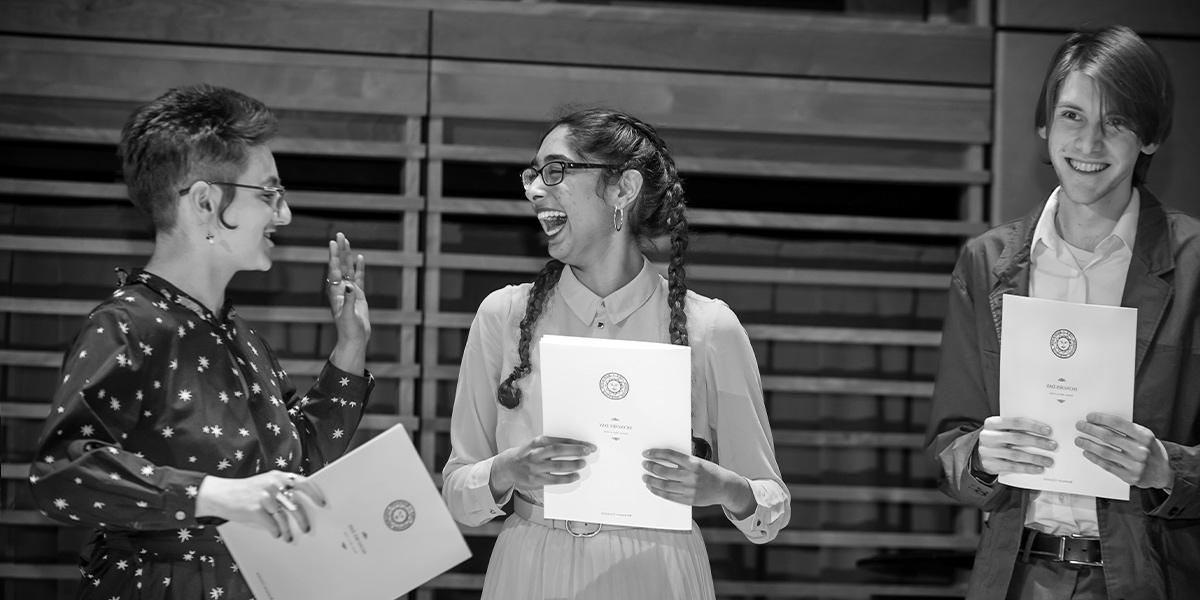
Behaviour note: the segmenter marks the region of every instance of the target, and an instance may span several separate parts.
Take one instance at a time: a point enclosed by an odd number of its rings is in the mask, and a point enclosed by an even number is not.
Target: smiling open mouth
[[[1108,163],[1087,162],[1070,159],[1066,160],[1073,170],[1083,173],[1094,173],[1102,171],[1109,167]]]
[[[564,212],[552,210],[546,210],[538,213],[537,218],[547,236],[552,236],[559,232],[565,225],[568,216]]]

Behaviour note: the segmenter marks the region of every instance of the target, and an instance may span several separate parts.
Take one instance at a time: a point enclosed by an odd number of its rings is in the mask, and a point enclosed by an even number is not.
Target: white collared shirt
[[[1127,206],[1109,235],[1100,242],[1092,252],[1071,246],[1058,233],[1055,222],[1058,205],[1058,188],[1051,194],[1036,225],[1032,242],[1029,297],[1080,303],[1114,306],[1120,305],[1135,240],[1140,204],[1139,194],[1136,187]],[[1025,526],[1055,535],[1099,536],[1095,497],[1043,491],[1033,493],[1026,514]]]

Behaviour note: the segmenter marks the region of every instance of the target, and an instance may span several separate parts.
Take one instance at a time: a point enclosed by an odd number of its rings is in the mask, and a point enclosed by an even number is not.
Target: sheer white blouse
[[[519,382],[523,401],[514,409],[506,409],[497,402],[496,389],[518,361],[519,326],[532,284],[509,286],[491,293],[480,306],[471,326],[461,364],[451,423],[452,453],[443,470],[443,497],[457,521],[475,527],[505,513],[499,508],[508,502],[511,490],[498,500],[491,495],[489,480],[492,460],[501,451],[522,445],[542,434],[542,404],[537,344],[542,334],[550,334],[669,343],[668,282],[647,263],[631,283],[603,298],[593,294],[566,267],[535,329],[531,350],[532,372]],[[714,461],[748,479],[757,503],[756,512],[742,520],[725,511],[730,521],[754,543],[770,542],[790,519],[790,496],[781,478],[764,404],[759,369],[748,337],[733,311],[723,302],[688,291],[686,306],[689,340],[692,351],[692,433],[711,443]],[[541,490],[531,493],[533,502],[541,504]]]

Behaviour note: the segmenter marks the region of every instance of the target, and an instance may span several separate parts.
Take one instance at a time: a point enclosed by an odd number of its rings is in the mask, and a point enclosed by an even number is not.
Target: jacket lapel
[[[1145,188],[1140,188],[1141,204],[1136,238],[1123,292],[1121,305],[1138,309],[1137,319],[1135,373],[1139,372],[1145,356],[1153,341],[1166,309],[1173,297],[1174,287],[1164,275],[1174,270],[1174,259],[1171,251],[1165,212],[1156,197]]]
[[[1022,221],[1019,227],[1014,228],[993,268],[994,282],[988,296],[998,347],[1002,329],[1002,318],[1003,296],[1008,294],[1028,296],[1029,287],[1030,247],[1037,220],[1044,208],[1044,202]]]

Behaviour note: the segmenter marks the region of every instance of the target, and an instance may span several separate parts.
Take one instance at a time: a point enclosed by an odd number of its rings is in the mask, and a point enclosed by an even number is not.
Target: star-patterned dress
[[[369,373],[353,375],[327,363],[309,393],[299,396],[270,348],[227,302],[218,316],[162,278],[140,270],[91,313],[64,360],[62,380],[54,398],[30,476],[33,496],[47,516],[63,522],[92,525],[98,530],[82,556],[80,598],[245,600],[252,595],[214,528],[223,520],[195,515],[196,496],[205,475],[241,479],[274,469],[309,474],[345,453],[374,383]]]

